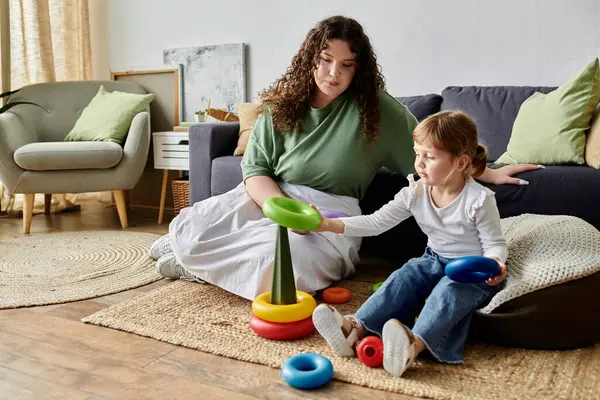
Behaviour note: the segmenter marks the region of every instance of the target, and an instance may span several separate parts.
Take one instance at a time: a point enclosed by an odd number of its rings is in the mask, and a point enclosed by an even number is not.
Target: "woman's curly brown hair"
[[[386,86],[369,39],[364,32],[362,26],[353,19],[341,16],[334,16],[319,22],[314,28],[310,30],[299,51],[293,58],[290,66],[282,77],[261,93],[262,103],[257,113],[262,113],[268,108],[273,121],[275,130],[284,133],[303,129],[302,123],[310,107],[309,102],[316,88],[316,84],[313,73],[319,62],[320,54],[327,46],[328,40],[339,39],[347,42],[351,50],[356,56],[356,68],[353,80],[346,90],[357,101],[360,119],[362,123],[362,134],[364,143],[369,143],[378,137],[380,120],[378,91]]]

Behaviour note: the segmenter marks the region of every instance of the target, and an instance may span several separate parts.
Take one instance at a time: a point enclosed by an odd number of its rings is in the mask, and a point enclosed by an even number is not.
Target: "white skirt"
[[[257,295],[271,290],[272,270],[275,252],[277,225],[265,216],[262,211],[250,197],[242,184],[224,194],[206,199],[182,210],[170,225],[169,237],[177,262],[194,276],[252,301]],[[335,281],[341,280],[355,271],[354,267],[359,261],[358,252],[362,239],[326,232],[301,235],[288,230],[296,286],[297,290],[311,293],[325,288]],[[340,211],[352,216],[361,214],[357,199],[324,193],[306,186],[288,184],[279,182],[282,191],[288,196],[323,209]]]

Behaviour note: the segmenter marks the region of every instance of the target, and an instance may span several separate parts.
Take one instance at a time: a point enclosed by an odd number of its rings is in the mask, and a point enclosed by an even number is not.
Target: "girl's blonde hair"
[[[475,121],[465,113],[460,111],[443,111],[435,114],[431,115],[418,124],[413,133],[413,140],[417,143],[421,144],[430,141],[431,144],[438,149],[449,153],[454,157],[458,157],[464,154],[469,155],[470,165],[465,170],[468,175],[475,176],[480,176],[485,170],[487,163],[487,150],[485,146],[478,143],[478,135]]]

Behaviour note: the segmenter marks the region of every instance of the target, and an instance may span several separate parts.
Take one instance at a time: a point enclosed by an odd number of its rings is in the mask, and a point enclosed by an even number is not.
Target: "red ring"
[[[357,347],[357,355],[360,361],[365,365],[371,367],[376,368],[382,365],[383,361],[383,344],[381,339],[375,336],[368,336],[360,341],[359,345]]]
[[[290,340],[302,338],[309,335],[316,330],[312,321],[312,317],[297,321],[285,323],[272,322],[263,320],[253,314],[250,321],[250,328],[259,336],[275,340]]]
[[[351,297],[351,294],[349,290],[344,288],[338,287],[331,287],[324,290],[322,294],[322,297],[325,302],[332,304],[339,304],[344,303],[349,301]]]

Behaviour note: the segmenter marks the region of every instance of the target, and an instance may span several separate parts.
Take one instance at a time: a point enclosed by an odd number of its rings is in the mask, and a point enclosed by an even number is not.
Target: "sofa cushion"
[[[460,110],[468,114],[475,119],[478,129],[480,142],[487,146],[489,161],[495,161],[506,150],[512,131],[513,125],[522,103],[536,92],[548,93],[557,88],[551,87],[536,87],[492,86],[488,87],[480,86],[469,86],[465,87],[446,87],[442,93],[443,100],[441,106],[441,110]]]
[[[212,161],[211,176],[211,196],[216,196],[225,193],[234,188],[243,181],[243,177],[241,167],[242,156],[225,156],[216,158]]]
[[[440,107],[443,99],[439,94],[428,94],[426,95],[419,96],[397,97],[396,99],[408,108],[411,113],[416,117],[418,121],[421,121],[431,114],[434,114],[440,111]]]
[[[507,150],[496,162],[506,164],[529,163],[537,163],[547,165],[566,164],[571,163],[582,164],[586,163],[584,157],[586,134],[590,127],[590,122],[600,99],[600,64],[597,57],[585,67],[556,90],[548,94],[535,93],[522,104],[514,124]]]
[[[595,111],[594,117],[591,123],[590,129],[587,135],[585,150],[585,159],[588,166],[596,168],[600,168],[600,102]]]
[[[515,176],[530,182],[527,186],[515,185],[493,185],[480,182],[495,192],[495,196],[502,218],[519,215],[525,213],[551,215],[571,215],[581,218],[600,229],[600,213],[597,206],[600,195],[600,171],[586,166],[569,165],[571,166],[548,166],[542,169],[522,173]],[[496,168],[501,165],[490,164],[490,168]]]
[[[237,105],[237,113],[239,118],[240,128],[238,142],[233,154],[236,156],[241,156],[244,154],[250,135],[252,132],[254,124],[258,116],[257,113],[259,104],[249,103],[242,103]]]
[[[102,85],[98,92],[84,110],[72,129],[66,137],[64,141],[109,141],[117,143],[121,143],[125,141],[131,123],[136,114],[145,110],[155,97],[155,94],[147,94],[143,95],[116,91],[110,92],[106,91]]]
[[[119,163],[122,157],[123,150],[119,144],[111,142],[39,142],[25,145],[16,150],[13,156],[16,164],[23,169],[36,171],[55,170],[96,169],[103,169],[113,167]]]

